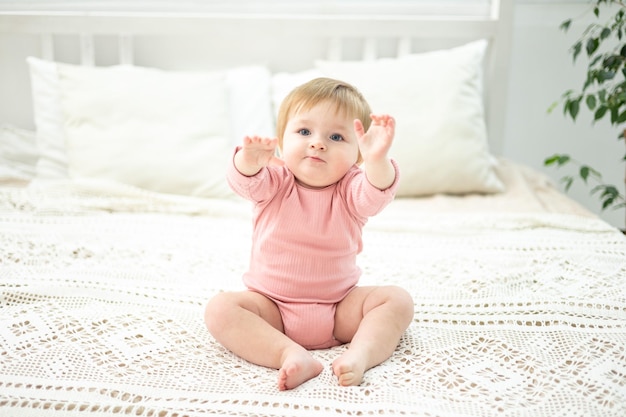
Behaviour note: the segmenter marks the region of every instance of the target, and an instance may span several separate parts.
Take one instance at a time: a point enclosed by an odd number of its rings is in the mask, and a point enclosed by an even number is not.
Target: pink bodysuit
[[[297,184],[293,175],[286,167],[268,166],[250,178],[239,173],[231,160],[227,175],[228,183],[236,193],[254,202],[252,248],[249,269],[242,278],[248,289],[264,294],[275,302],[281,313],[285,334],[307,349],[319,349],[339,345],[333,336],[335,307],[356,285],[361,273],[356,263],[357,254],[362,250],[362,228],[369,217],[378,213],[393,200],[398,181],[398,166],[393,160],[396,177],[391,187],[381,192],[367,181],[364,171],[354,165],[339,182],[322,189],[310,189]]]

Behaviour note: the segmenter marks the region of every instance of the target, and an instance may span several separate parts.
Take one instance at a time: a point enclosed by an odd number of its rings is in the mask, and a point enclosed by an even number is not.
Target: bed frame
[[[511,40],[513,5],[511,0],[493,0],[487,15],[443,15],[319,14],[263,13],[255,12],[233,13],[212,12],[204,9],[200,12],[60,12],[10,11],[0,12],[0,40],[18,40],[20,47],[0,56],[0,71],[15,75],[17,69],[26,74],[25,57],[31,55],[50,60],[87,65],[131,64],[169,69],[205,69],[251,64],[263,64],[273,71],[296,71],[311,68],[315,59],[346,60],[371,59],[386,56],[395,56],[459,45],[469,41],[484,38],[489,40],[485,74],[487,122],[492,152],[499,154],[502,149],[509,55]],[[21,98],[11,94],[3,94],[0,103],[0,121],[32,127],[32,110],[28,96],[24,94],[29,89],[27,78],[14,77],[0,88],[21,94]],[[367,37],[362,36],[367,26]]]

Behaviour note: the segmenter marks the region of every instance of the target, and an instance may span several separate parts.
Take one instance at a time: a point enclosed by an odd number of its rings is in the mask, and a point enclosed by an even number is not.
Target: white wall
[[[564,115],[560,106],[549,115],[546,109],[568,89],[580,90],[586,73],[586,57],[579,56],[577,65],[573,65],[568,49],[575,42],[590,20],[594,20],[592,13],[585,13],[589,8],[589,1],[546,1],[516,0],[511,64],[507,106],[506,139],[503,151],[504,156],[541,170],[557,181],[566,173],[572,173],[571,168],[543,167],[543,159],[555,153],[567,153],[600,171],[606,181],[623,189],[625,163],[620,161],[625,151],[624,141],[617,140],[617,129],[610,126],[608,120],[599,122],[594,127],[591,117],[583,111],[575,123]],[[589,195],[591,187],[572,186],[568,194],[615,226],[624,227],[624,209],[602,211],[599,198]],[[558,28],[561,23],[569,17],[584,16],[565,33]]]

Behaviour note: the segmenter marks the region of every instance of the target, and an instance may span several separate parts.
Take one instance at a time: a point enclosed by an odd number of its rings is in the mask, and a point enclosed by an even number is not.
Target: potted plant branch
[[[581,53],[588,59],[587,73],[580,90],[569,90],[564,93],[561,99],[564,115],[575,121],[581,110],[586,110],[592,113],[594,122],[608,117],[611,126],[615,127],[617,140],[626,141],[626,0],[592,0],[590,9],[595,16],[596,22],[590,23],[570,49],[574,63]],[[603,210],[610,208],[626,210],[626,201],[624,193],[624,183],[619,186],[605,183],[599,171],[567,154],[556,154],[544,159],[544,165],[560,167],[566,165],[573,166],[575,174],[563,176],[562,181],[567,192],[575,180],[579,179],[591,187],[590,193],[598,196],[601,201]],[[573,19],[567,19],[559,27],[564,31],[569,30]],[[558,100],[548,109],[549,113],[560,104]],[[626,163],[626,153],[621,160]],[[601,19],[605,19],[605,23],[599,23]]]

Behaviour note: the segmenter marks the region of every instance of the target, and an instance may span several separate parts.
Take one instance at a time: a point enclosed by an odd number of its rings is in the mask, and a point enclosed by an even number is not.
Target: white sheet
[[[82,415],[195,416],[210,414],[275,416],[346,415],[486,416],[583,416],[621,417],[626,414],[626,238],[600,219],[571,211],[567,213],[549,212],[537,202],[523,210],[503,210],[478,198],[438,197],[427,200],[398,200],[365,228],[365,249],[358,259],[364,273],[361,284],[400,284],[409,290],[415,298],[415,318],[391,359],[367,372],[361,387],[338,387],[329,364],[346,346],[313,352],[326,367],[320,376],[289,392],[276,390],[276,371],[246,363],[216,343],[206,331],[203,321],[203,305],[215,292],[242,288],[240,277],[247,264],[250,236],[250,206],[237,200],[205,200],[153,194],[135,189],[89,184],[59,186],[0,190],[0,416]]]

